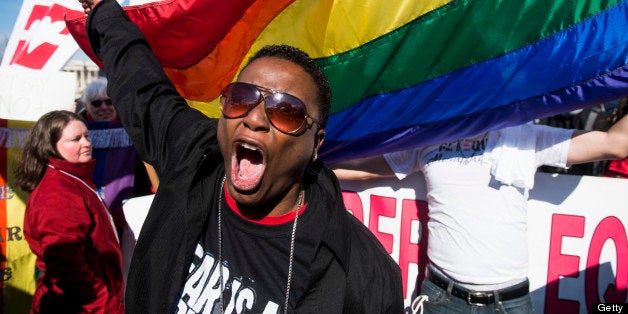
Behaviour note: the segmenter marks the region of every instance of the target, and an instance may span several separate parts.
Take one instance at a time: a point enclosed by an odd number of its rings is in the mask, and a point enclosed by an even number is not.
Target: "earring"
[[[313,156],[313,159],[311,160],[316,161],[317,159],[317,153],[315,152]]]

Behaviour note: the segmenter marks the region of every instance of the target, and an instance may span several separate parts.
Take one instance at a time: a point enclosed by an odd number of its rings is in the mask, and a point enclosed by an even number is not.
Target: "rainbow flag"
[[[26,139],[28,131],[35,122],[0,119],[0,273],[1,277],[0,286],[0,313],[29,313],[36,282],[35,275],[35,256],[31,251],[24,237],[23,227],[24,211],[28,195],[14,185],[14,175],[12,171],[19,161],[21,154],[21,149]]]
[[[124,8],[126,12],[145,34],[169,77],[189,104],[212,117],[220,116],[217,98],[222,87],[233,80],[250,55],[265,45],[285,43],[299,47],[311,55],[327,74],[332,88],[332,108],[320,157],[330,162],[426,145],[513,125],[628,96],[628,0],[443,0],[421,1],[347,0],[338,1],[274,0],[168,0]],[[81,48],[97,62],[90,49],[85,34],[85,17],[68,14],[66,24]]]

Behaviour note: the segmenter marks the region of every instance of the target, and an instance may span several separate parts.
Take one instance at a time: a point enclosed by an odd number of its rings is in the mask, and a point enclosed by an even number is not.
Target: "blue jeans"
[[[447,291],[437,286],[426,278],[422,285],[421,295],[426,295],[429,299],[423,303],[425,314],[440,313],[446,314],[455,313],[480,313],[517,314],[523,314],[534,313],[534,311],[530,294],[527,294],[521,297],[504,301],[500,301],[492,304],[482,305],[468,304],[467,301],[452,295],[448,295]]]

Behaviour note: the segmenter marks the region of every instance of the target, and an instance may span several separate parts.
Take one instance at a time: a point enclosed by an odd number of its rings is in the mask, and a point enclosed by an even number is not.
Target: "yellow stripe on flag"
[[[255,52],[264,45],[282,43],[296,46],[304,50],[313,58],[319,58],[326,57],[347,51],[363,45],[394,30],[431,11],[451,2],[451,0],[423,1],[398,1],[393,4],[386,1],[342,0],[344,1],[296,1],[280,13],[262,32],[249,52]]]

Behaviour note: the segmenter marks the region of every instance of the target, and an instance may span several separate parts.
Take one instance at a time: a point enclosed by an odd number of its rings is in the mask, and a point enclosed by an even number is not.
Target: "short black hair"
[[[293,46],[283,44],[281,45],[271,45],[265,46],[255,53],[248,61],[247,66],[255,60],[265,57],[274,57],[286,60],[294,63],[302,67],[313,79],[317,86],[320,116],[320,122],[321,128],[325,128],[330,110],[331,102],[331,90],[326,76],[322,70],[313,60],[308,54],[300,49]]]

